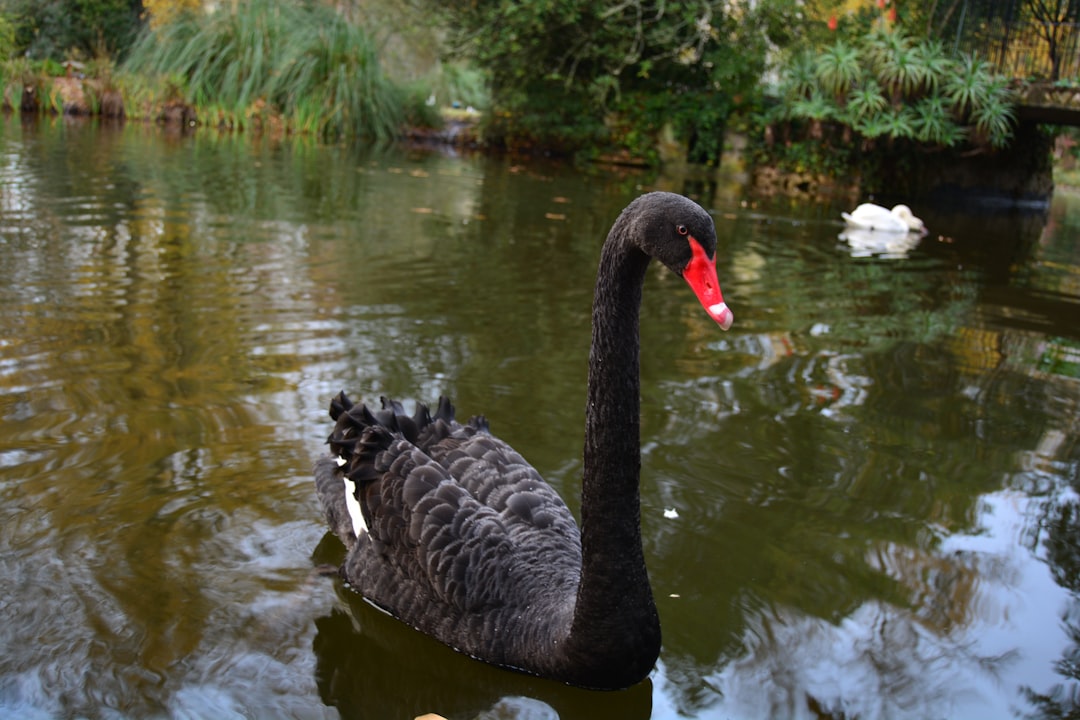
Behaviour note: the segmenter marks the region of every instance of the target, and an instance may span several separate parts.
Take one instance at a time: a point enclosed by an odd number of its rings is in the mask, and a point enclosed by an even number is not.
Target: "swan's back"
[[[521,668],[568,634],[581,567],[580,535],[571,513],[558,495],[518,453],[491,434],[482,416],[458,424],[451,404],[443,397],[434,416],[421,404],[410,418],[397,403],[384,399],[381,411],[354,404],[342,393],[330,407],[336,424],[329,440],[333,457],[318,461],[315,472],[318,496],[329,524],[350,550],[340,572],[353,589],[403,621],[461,651],[496,664]]]
[[[909,207],[905,205],[898,205],[890,209],[871,203],[863,203],[858,206],[850,213],[842,212],[841,214],[848,227],[862,230],[882,232],[921,232],[925,230],[923,222],[913,214]]]

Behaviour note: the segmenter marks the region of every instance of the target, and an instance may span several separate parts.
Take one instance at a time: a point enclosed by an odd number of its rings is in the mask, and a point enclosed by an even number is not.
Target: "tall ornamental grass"
[[[181,85],[181,93],[203,119],[217,117],[220,122],[241,127],[266,114],[280,116],[289,130],[332,137],[364,137],[382,140],[394,137],[403,121],[405,92],[382,73],[374,42],[362,28],[349,23],[333,10],[322,5],[274,0],[242,0],[236,3],[221,3],[214,13],[187,13],[162,26],[144,31],[124,66],[125,72],[158,77],[167,85]]]

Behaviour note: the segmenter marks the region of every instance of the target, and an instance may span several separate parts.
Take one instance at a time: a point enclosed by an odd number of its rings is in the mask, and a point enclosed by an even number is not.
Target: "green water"
[[[430,711],[452,718],[759,718],[763,717],[1000,718],[1080,711],[1080,199],[1059,194],[1048,212],[1016,213],[975,205],[915,208],[932,230],[914,249],[874,253],[839,240],[838,207],[744,197],[728,189],[526,161],[350,149],[202,133],[184,138],[139,124],[120,129],[62,120],[25,124],[9,117],[0,127],[0,717],[411,718]],[[621,693],[590,693],[497,670],[460,656],[370,608],[315,568],[341,559],[342,545],[325,533],[309,473],[329,428],[326,407],[335,393],[429,401],[449,393],[463,416],[481,413],[577,507],[591,287],[600,244],[616,214],[633,196],[655,187],[689,193],[714,213],[720,240],[718,270],[736,324],[726,335],[704,316],[686,285],[657,268],[649,275],[642,314],[643,523],[647,558],[665,635],[660,661],[649,682]]]

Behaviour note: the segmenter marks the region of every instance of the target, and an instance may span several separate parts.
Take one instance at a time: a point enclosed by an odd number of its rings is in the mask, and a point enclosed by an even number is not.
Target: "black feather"
[[[639,523],[639,429],[638,316],[645,269],[653,256],[680,275],[693,253],[676,228],[689,228],[711,258],[717,245],[711,216],[694,203],[671,193],[649,193],[631,203],[617,219],[602,249],[594,299],[582,486],[582,531],[559,496],[518,453],[492,434],[487,419],[479,414],[460,424],[450,399],[440,396],[435,412],[419,403],[410,417],[399,402],[383,397],[378,410],[355,404],[342,392],[329,404],[334,426],[328,440],[332,456],[315,465],[316,490],[329,525],[349,549],[341,572],[352,588],[402,620],[457,649],[488,662],[587,687],[614,689],[634,684],[649,674],[660,648],[660,630],[645,567]],[[367,530],[355,538],[345,496],[345,477],[352,481]]]

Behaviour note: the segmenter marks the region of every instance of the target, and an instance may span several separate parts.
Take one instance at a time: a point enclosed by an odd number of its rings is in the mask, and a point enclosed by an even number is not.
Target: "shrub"
[[[347,136],[383,139],[395,136],[403,120],[404,91],[386,77],[381,69],[374,42],[363,30],[324,5],[288,2],[284,0],[243,0],[237,3],[222,3],[213,14],[185,13],[170,22],[143,32],[124,68],[128,72],[179,80],[184,98],[195,106],[198,114],[228,125],[242,126],[267,113],[281,115],[291,130],[332,137]]]
[[[757,118],[770,129],[766,136],[786,141],[763,151],[771,162],[783,164],[786,154],[802,163],[810,154],[790,149],[792,145],[804,142],[824,143],[841,164],[858,166],[867,152],[885,143],[890,151],[913,150],[930,151],[967,145],[971,151],[980,152],[1009,145],[1017,119],[1006,81],[994,75],[989,64],[973,55],[949,56],[940,42],[931,40],[914,41],[899,30],[877,27],[852,43],[839,40],[820,51],[795,53],[782,69],[775,93],[778,101]]]

